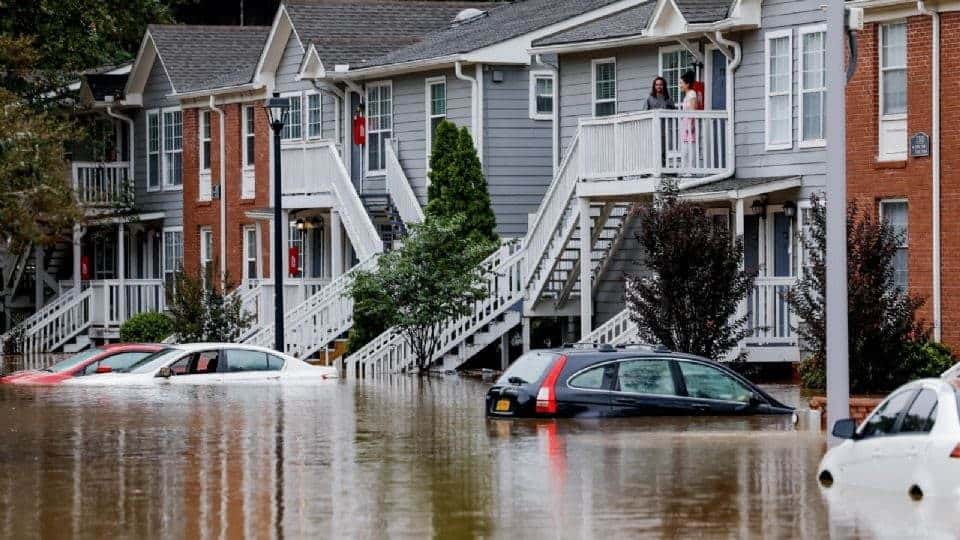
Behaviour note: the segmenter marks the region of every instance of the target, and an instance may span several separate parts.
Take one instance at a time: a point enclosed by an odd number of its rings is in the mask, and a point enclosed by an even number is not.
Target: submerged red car
[[[123,372],[132,365],[146,357],[166,349],[163,345],[147,344],[112,344],[99,347],[88,349],[41,370],[25,370],[16,372],[0,378],[0,384],[47,385],[57,384],[73,377],[91,375],[100,373]]]

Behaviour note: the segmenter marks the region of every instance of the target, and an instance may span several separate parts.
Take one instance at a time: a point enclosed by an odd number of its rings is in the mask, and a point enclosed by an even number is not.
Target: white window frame
[[[793,74],[793,32],[790,28],[766,32],[764,39],[764,126],[765,149],[769,151],[784,150],[789,150],[793,148]],[[775,96],[771,96],[770,85],[770,45],[771,41],[783,38],[787,39],[789,54],[788,59],[788,89],[786,93],[779,93]],[[771,142],[771,97],[778,97],[784,95],[788,96],[788,129],[789,135],[786,142]]]
[[[302,134],[305,140],[317,140],[323,138],[323,94],[318,91],[307,91],[302,101],[303,115],[305,120],[302,127]],[[317,131],[316,135],[311,133],[311,128],[313,124],[310,117],[311,108],[310,107],[310,101],[312,96],[316,96],[319,105],[317,110],[318,114]]]
[[[801,27],[798,32],[799,47],[798,88],[799,113],[798,148],[813,148],[826,146],[826,108],[825,101],[827,96],[826,77],[827,62],[826,57],[826,36],[827,26],[823,24],[814,25]],[[822,87],[810,88],[804,88],[805,58],[804,39],[806,35],[824,33],[823,83]],[[806,93],[823,93],[822,103],[821,130],[822,137],[818,139],[804,139],[804,123],[805,119],[804,108],[804,97]]]
[[[167,107],[160,109],[161,121],[160,125],[161,129],[161,186],[163,191],[179,191],[183,189],[183,121],[183,110],[179,107]],[[166,129],[167,125],[166,118],[166,114],[179,112],[181,121],[181,141],[179,149],[169,151],[170,154],[180,154],[181,173],[180,174],[180,184],[176,184],[168,183],[168,169],[166,143]]]
[[[445,76],[425,78],[425,126],[426,140],[425,149],[427,170],[431,169],[429,164],[432,152],[433,134],[432,121],[437,118],[447,119],[447,92],[448,88]],[[444,113],[440,115],[432,113],[432,87],[439,84],[443,84],[444,88]]]
[[[307,269],[308,254],[307,252],[309,243],[307,239],[308,235],[308,229],[299,229],[294,221],[290,221],[289,224],[287,239],[287,249],[286,251],[288,264],[285,270],[289,279],[302,279],[306,277],[308,268]],[[289,258],[290,250],[295,244],[298,249],[298,269],[299,277],[290,276],[289,269]],[[299,240],[294,240],[294,232],[298,233]]]
[[[256,225],[243,226],[243,280],[259,279],[261,275],[261,257],[260,259],[261,247],[259,230]],[[251,254],[248,239],[249,233],[253,233],[255,240],[254,245],[255,253]],[[255,271],[256,275],[253,276],[249,275],[249,264],[252,259],[255,263]]]
[[[614,105],[614,111],[609,116],[615,116],[618,112],[618,89],[619,91],[616,57],[599,58],[591,60],[591,116],[596,118],[597,105],[603,103],[608,103],[612,102]],[[608,98],[600,100],[597,99],[596,91],[597,87],[596,70],[597,65],[611,63],[614,67],[613,71],[614,75],[614,96],[612,99]]]
[[[285,119],[283,131],[281,133],[281,144],[285,145],[298,142],[305,140],[304,105],[305,101],[304,96],[304,92],[300,91],[281,92],[280,97],[285,98],[298,98],[300,106],[299,109],[299,120],[300,134],[296,137],[284,137],[283,132],[285,132],[291,124],[289,120],[293,117],[291,113],[292,109],[288,109]]]
[[[876,40],[877,44],[878,100],[878,161],[905,161],[908,156],[908,146],[907,123],[908,113],[884,114],[884,93],[883,84],[885,71],[896,70],[908,70],[908,63],[897,67],[883,67],[883,45],[884,27],[902,24],[906,26],[906,21],[902,20],[885,21],[885,22],[877,26],[877,35]],[[892,123],[897,124],[902,122],[904,134],[904,147],[902,151],[889,151],[885,149],[884,126]],[[906,35],[905,42],[909,55],[909,34]],[[909,108],[909,94],[907,104]]]
[[[208,109],[198,109],[198,144],[199,170],[198,179],[199,183],[198,190],[198,200],[203,201],[208,201],[212,200],[212,156],[209,156],[211,167],[203,167],[204,161],[208,157],[205,148],[205,143],[209,143],[211,155],[213,153],[212,138],[212,111]],[[205,137],[205,128],[210,132],[210,137]]]
[[[557,89],[556,78],[553,72],[548,70],[532,70],[529,74],[529,118],[533,120],[552,120],[557,104]],[[546,113],[539,112],[537,108],[537,99],[539,96],[537,92],[537,81],[540,79],[548,79],[552,82],[551,91],[552,106],[550,112]]]
[[[242,154],[242,174],[241,199],[250,199],[255,198],[255,163],[249,163],[248,141],[251,137],[254,142],[254,158],[255,160],[256,144],[256,105],[242,104],[241,110]],[[248,123],[252,115],[253,122],[253,133],[247,131]]]
[[[376,133],[385,133],[389,132],[390,136],[388,139],[392,139],[395,127],[394,120],[395,98],[393,87],[392,80],[382,80],[367,83],[364,94],[364,100],[367,123],[367,143],[365,151],[364,160],[367,176],[384,176],[386,173],[386,167],[379,169],[374,169],[370,167],[370,163],[369,154],[371,146],[371,134]],[[373,131],[370,126],[371,118],[368,104],[371,89],[381,87],[390,87],[390,130],[379,129]],[[384,152],[386,152],[386,145],[389,144],[385,139],[384,144]]]
[[[200,228],[199,233],[200,247],[199,251],[200,255],[200,264],[201,276],[204,281],[205,285],[209,266],[213,264],[213,232],[212,227],[205,226]],[[209,245],[207,242],[207,237],[209,237]]]
[[[692,55],[693,54],[680,44],[676,45],[663,46],[659,48],[657,57],[658,61],[658,74],[666,79],[664,75],[664,69],[663,58],[664,54],[670,54],[680,52],[685,52]],[[680,77],[684,74],[682,67],[677,77],[678,82],[677,91],[678,100],[673,103],[679,109],[685,97],[679,90],[679,85]],[[697,73],[698,69],[694,67],[694,71],[697,75],[697,79],[701,79],[701,74]],[[707,66],[704,66],[704,71],[708,71]],[[706,95],[704,97],[705,103],[707,102]],[[705,81],[705,93],[707,87]],[[669,93],[670,89],[668,85],[667,89]]]
[[[165,283],[167,274],[170,273],[175,275],[178,270],[176,267],[168,270],[167,249],[167,237],[168,233],[179,233],[180,258],[180,271],[183,267],[184,257],[183,232],[183,226],[176,226],[174,227],[164,227],[162,236],[161,255],[162,260],[161,269],[161,278]]]
[[[163,159],[162,155],[163,149],[163,119],[160,108],[146,110],[145,117],[145,130],[146,176],[147,180],[146,189],[149,192],[156,192],[162,190],[163,180]],[[150,119],[152,116],[157,118],[157,151],[150,151],[151,136],[150,131]],[[158,165],[156,173],[158,178],[154,178],[151,173],[150,160],[150,156],[156,156]],[[156,181],[155,185],[152,184]]]
[[[906,206],[907,214],[907,218],[906,233],[903,238],[902,243],[897,245],[898,250],[903,249],[907,250],[907,281],[906,288],[909,288],[909,215],[909,200],[906,198],[886,198],[880,200],[878,203],[878,214],[880,222],[885,221],[884,212],[884,206],[890,204],[903,204]]]

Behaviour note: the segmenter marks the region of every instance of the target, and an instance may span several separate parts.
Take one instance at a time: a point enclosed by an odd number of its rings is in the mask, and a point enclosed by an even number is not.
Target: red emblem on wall
[[[705,86],[703,81],[695,81],[692,87],[697,95],[697,110],[703,110],[705,106]]]
[[[353,119],[353,143],[356,145],[363,146],[366,141],[366,118],[361,114],[356,114]]]
[[[291,276],[298,276],[299,272],[299,247],[289,247],[288,267],[288,271]]]
[[[80,262],[80,268],[81,280],[85,281],[90,279],[90,259],[88,255],[82,255]]]

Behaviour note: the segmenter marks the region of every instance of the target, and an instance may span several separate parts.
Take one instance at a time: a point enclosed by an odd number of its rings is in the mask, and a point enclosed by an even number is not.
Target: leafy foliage
[[[499,239],[495,229],[496,221],[481,164],[469,132],[466,128],[457,129],[453,122],[443,121],[438,126],[434,138],[430,162],[427,214],[445,219],[463,215],[462,232],[476,242],[495,242]]]
[[[876,393],[893,389],[912,378],[915,370],[908,358],[918,358],[917,347],[924,349],[928,332],[917,318],[916,312],[923,304],[923,299],[911,295],[896,285],[893,263],[901,238],[891,225],[860,209],[857,204],[851,202],[846,215],[850,386],[857,393]],[[801,378],[806,386],[820,388],[825,386],[826,334],[827,323],[825,305],[826,281],[825,253],[826,243],[826,208],[814,197],[811,213],[809,234],[803,240],[810,262],[797,286],[788,296],[791,308],[803,323],[796,330],[810,353],[801,367]],[[925,359],[916,364],[928,364]]]
[[[174,332],[173,321],[166,314],[158,312],[145,312],[133,316],[123,323],[120,329],[120,339],[125,342],[132,343],[157,343],[164,340]]]
[[[470,314],[473,303],[487,295],[483,283],[484,272],[477,264],[494,248],[493,244],[463,235],[464,219],[461,215],[450,219],[431,216],[422,224],[414,225],[402,248],[381,255],[376,271],[360,272],[353,281],[349,293],[369,316],[381,318],[384,327],[396,327],[416,354],[418,368],[427,368],[438,343],[438,324],[448,319]]]
[[[227,290],[232,289],[232,285],[227,278],[222,284],[216,280],[207,280],[207,285],[199,272],[191,273],[180,271],[175,274],[173,291],[168,289],[167,307],[174,324],[177,340],[181,342],[235,342],[253,321],[253,315],[243,311],[239,296],[228,294]]]
[[[638,239],[644,253],[642,264],[652,272],[652,277],[632,276],[628,279],[626,299],[632,321],[638,325],[641,341],[662,344],[673,350],[719,359],[747,335],[746,316],[735,317],[739,305],[753,285],[753,278],[740,268],[744,248],[740,239],[734,241],[728,230],[716,226],[703,208],[678,198],[673,186],[666,186],[658,201],[641,210],[641,229]]]

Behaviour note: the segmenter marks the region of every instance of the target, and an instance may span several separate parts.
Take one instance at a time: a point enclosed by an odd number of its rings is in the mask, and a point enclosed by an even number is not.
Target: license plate
[[[501,399],[496,402],[495,411],[500,412],[505,412],[510,410],[510,399]]]

